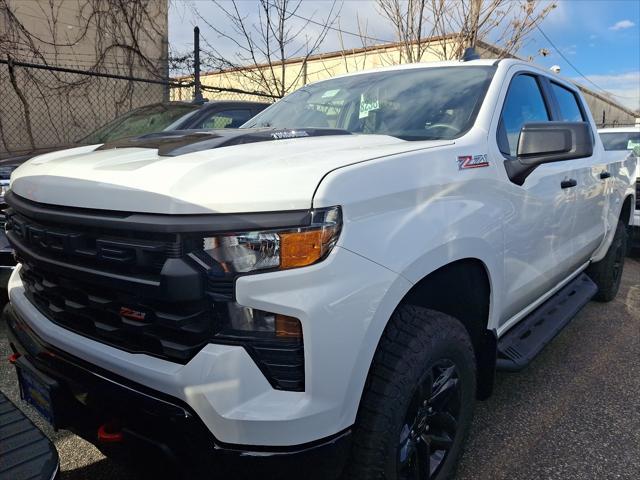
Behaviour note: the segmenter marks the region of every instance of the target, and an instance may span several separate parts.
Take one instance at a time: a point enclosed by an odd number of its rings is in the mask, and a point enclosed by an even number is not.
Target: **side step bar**
[[[577,277],[555,294],[548,300],[517,324],[498,340],[498,351],[496,369],[504,371],[519,371],[528,365],[549,342],[553,339],[590,300],[597,292],[597,287],[589,277],[583,273]]]

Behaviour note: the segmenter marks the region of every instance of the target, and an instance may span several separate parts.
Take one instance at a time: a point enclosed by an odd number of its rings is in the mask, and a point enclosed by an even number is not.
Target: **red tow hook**
[[[21,355],[20,353],[14,353],[10,355],[9,354],[8,359],[9,363],[14,364],[16,363],[18,359]]]
[[[105,423],[98,428],[97,436],[99,441],[106,443],[119,443],[123,441],[124,437],[122,432],[119,427],[112,423]]]

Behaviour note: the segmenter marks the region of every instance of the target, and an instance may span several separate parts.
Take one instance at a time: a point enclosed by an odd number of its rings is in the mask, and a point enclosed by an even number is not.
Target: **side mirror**
[[[509,178],[518,185],[522,185],[527,177],[537,166],[547,163],[566,160],[588,157],[593,154],[593,136],[590,126],[587,122],[544,122],[525,124],[521,130],[518,143],[516,159],[506,160],[505,165]]]

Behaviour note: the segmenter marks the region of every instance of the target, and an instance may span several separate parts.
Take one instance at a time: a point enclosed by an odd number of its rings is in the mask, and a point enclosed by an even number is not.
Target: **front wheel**
[[[450,478],[453,474],[471,423],[476,389],[475,357],[471,341],[465,328],[458,320],[442,313],[414,306],[402,306],[394,313],[378,347],[364,391],[354,430],[354,439],[351,459],[347,468],[346,478],[361,480],[377,479],[400,480],[442,480]]]

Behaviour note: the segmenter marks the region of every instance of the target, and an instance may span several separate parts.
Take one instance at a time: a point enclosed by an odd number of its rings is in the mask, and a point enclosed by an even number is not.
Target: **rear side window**
[[[605,150],[610,151],[616,151],[633,150],[635,147],[640,146],[640,131],[636,132],[622,132],[600,133],[600,136]]]
[[[517,75],[511,82],[503,108],[498,134],[498,144],[502,152],[508,155],[515,156],[520,132],[523,126],[528,123],[543,122],[551,120],[537,81],[535,77],[528,75]]]
[[[223,110],[210,115],[199,121],[197,125],[191,128],[215,129],[228,128],[238,128],[252,117],[251,110],[238,109],[236,110]]]
[[[551,86],[559,107],[561,118],[558,120],[569,122],[580,122],[585,121],[578,103],[578,99],[575,93],[557,84],[552,82]]]

